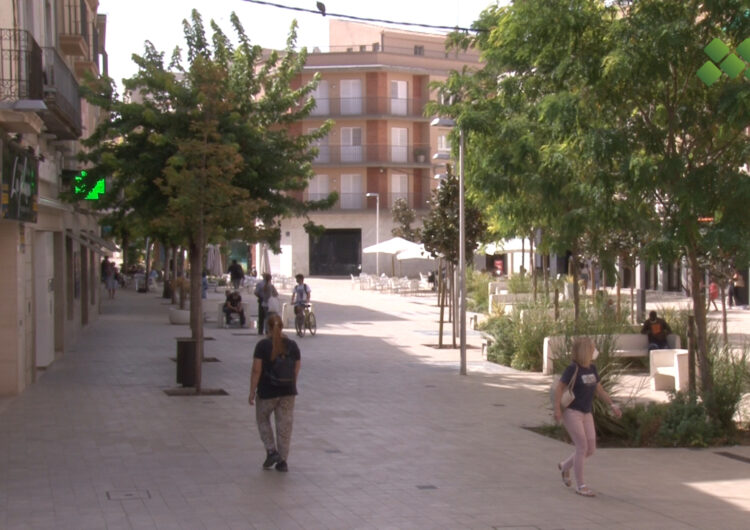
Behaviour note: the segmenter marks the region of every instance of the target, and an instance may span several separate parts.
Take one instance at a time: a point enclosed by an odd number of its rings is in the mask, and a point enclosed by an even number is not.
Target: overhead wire
[[[273,7],[283,9],[331,17],[364,22],[369,22],[412,27],[417,27],[431,29],[436,29],[450,31],[481,32],[486,30],[477,28],[468,28],[456,26],[448,26],[390,20],[357,16],[337,13],[323,12],[318,9],[311,9],[299,7],[289,6],[263,0],[242,0],[245,2]]]

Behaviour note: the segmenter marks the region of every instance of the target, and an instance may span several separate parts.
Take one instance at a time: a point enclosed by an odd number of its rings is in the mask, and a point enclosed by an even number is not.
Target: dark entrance
[[[325,231],[323,235],[318,237],[310,235],[310,275],[327,276],[346,276],[359,273],[361,262],[361,229],[332,229]]]

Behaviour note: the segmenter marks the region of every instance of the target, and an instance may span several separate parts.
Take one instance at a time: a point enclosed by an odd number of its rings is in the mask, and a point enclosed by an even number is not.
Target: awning
[[[84,245],[93,251],[101,255],[110,256],[115,252],[119,252],[119,248],[113,243],[86,232],[76,233],[71,229],[66,229],[65,232],[66,236],[79,243]]]

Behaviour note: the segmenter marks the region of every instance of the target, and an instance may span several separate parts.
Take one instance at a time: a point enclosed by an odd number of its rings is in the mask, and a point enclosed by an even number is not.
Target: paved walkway
[[[459,377],[456,350],[435,351],[437,311],[432,298],[411,298],[351,290],[348,281],[311,279],[320,333],[298,340],[304,356],[288,474],[262,470],[263,451],[247,399],[251,354],[258,337],[248,330],[207,328],[206,354],[222,361],[204,364],[204,387],[225,389],[229,396],[169,397],[162,390],[175,387],[175,337],[188,335],[186,327],[167,325],[167,304],[156,295],[121,291],[115,300],[102,300],[102,317],[85,332],[75,349],[53,365],[21,396],[0,401],[0,525],[1,529],[224,529],[537,528],[541,529],[638,528],[747,528],[750,520],[750,447],[707,449],[601,449],[587,464],[586,482],[600,494],[594,500],[578,496],[561,484],[556,465],[572,448],[522,428],[549,422],[546,391],[550,378],[481,362],[478,348],[469,349],[469,376]]]

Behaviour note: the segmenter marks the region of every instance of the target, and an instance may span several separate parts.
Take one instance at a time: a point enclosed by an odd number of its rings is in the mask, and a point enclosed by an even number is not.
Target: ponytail
[[[269,316],[267,323],[272,342],[271,362],[279,355],[286,355],[286,347],[282,336],[283,323],[281,317],[275,313]]]

